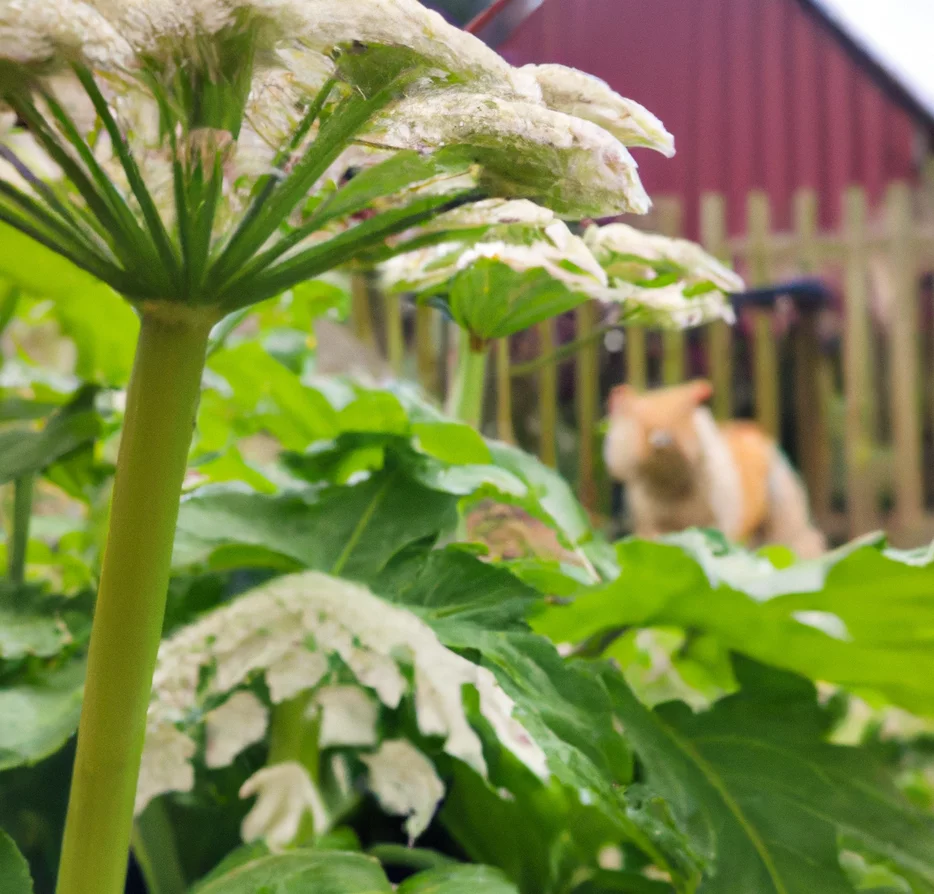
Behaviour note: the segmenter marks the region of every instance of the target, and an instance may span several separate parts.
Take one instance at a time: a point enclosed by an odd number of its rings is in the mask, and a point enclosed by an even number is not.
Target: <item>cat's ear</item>
[[[706,402],[712,398],[713,394],[713,386],[708,380],[699,379],[688,382],[689,393],[692,401],[696,406]]]
[[[627,384],[621,384],[611,389],[608,400],[608,410],[610,415],[614,415],[625,413],[631,406],[636,396],[635,388]]]

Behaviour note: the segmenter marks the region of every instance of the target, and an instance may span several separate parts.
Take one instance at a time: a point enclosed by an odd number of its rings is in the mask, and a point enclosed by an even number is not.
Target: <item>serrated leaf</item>
[[[27,862],[20,852],[10,836],[0,829],[0,890],[5,894],[33,894],[33,886]]]
[[[491,259],[483,259],[472,264],[451,280],[448,301],[452,316],[458,324],[484,340],[507,337],[572,309],[589,300],[592,296],[585,291],[574,289],[541,268],[518,271],[507,265]]]
[[[907,556],[860,543],[818,561],[776,570],[766,560],[742,553],[716,553],[693,538],[672,544],[627,540],[617,547],[621,574],[614,582],[581,592],[571,604],[549,606],[534,622],[535,628],[559,642],[579,642],[608,629],[619,627],[678,627],[712,635],[723,647],[818,680],[878,693],[897,705],[923,713],[934,712],[934,565],[927,556]]]
[[[505,876],[501,871],[490,867],[475,865],[458,865],[423,872],[409,878],[397,888],[398,894],[477,894],[482,891],[486,894],[518,894],[518,890]]]
[[[362,855],[323,851],[305,851],[261,857],[238,866],[227,872],[195,886],[190,894],[290,894],[389,894],[392,890],[377,861]]]
[[[49,249],[5,224],[0,224],[0,275],[19,286],[26,293],[39,299],[51,299],[54,303],[49,313],[59,321],[64,333],[73,339],[78,349],[77,374],[85,379],[112,385],[122,385],[127,381],[132,362],[138,328],[138,320],[130,305],[108,286]]]
[[[0,659],[9,660],[21,659],[29,655],[40,657],[50,657],[58,654],[70,639],[67,629],[59,618],[54,615],[41,613],[7,605],[0,605]]]
[[[291,495],[272,496],[226,487],[206,488],[185,499],[181,506],[175,543],[174,564],[178,567],[206,562],[217,552],[228,547],[249,547],[254,549],[253,561],[261,558],[259,549],[271,556],[284,556],[303,567],[362,578],[378,573],[397,552],[410,543],[438,534],[454,524],[455,498],[420,486],[391,471],[351,487],[331,488],[308,500]]]
[[[739,890],[768,894],[851,894],[853,890],[839,862],[838,839],[842,834],[930,881],[934,880],[934,818],[912,808],[866,751],[826,744],[830,716],[818,706],[814,686],[802,678],[739,658],[735,669],[743,690],[718,702],[707,712],[695,714],[683,703],[669,703],[651,711],[639,703],[617,673],[604,675],[616,710],[646,772],[648,786],[666,798],[680,824],[712,862],[698,894],[733,894]]]
[[[35,763],[59,749],[76,730],[80,711],[85,669],[83,661],[76,660],[33,681],[18,682],[0,689],[0,770]]]
[[[99,435],[101,428],[100,418],[92,406],[96,389],[86,387],[69,404],[56,411],[39,432],[16,427],[0,432],[0,485],[21,477],[41,472],[70,453],[91,442]]]
[[[595,873],[590,879],[574,889],[573,894],[674,894],[675,889],[669,884],[648,878],[635,872],[602,870]]]

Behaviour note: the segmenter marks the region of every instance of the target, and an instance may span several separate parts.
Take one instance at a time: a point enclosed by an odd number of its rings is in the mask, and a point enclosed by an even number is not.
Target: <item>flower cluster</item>
[[[18,153],[19,134],[4,134],[0,171],[11,187],[0,195],[0,218],[71,259],[137,303],[173,301],[211,306],[222,313],[259,300],[356,257],[451,207],[493,196],[533,199],[567,218],[600,217],[648,210],[649,202],[627,145],[647,146],[670,155],[674,141],[654,116],[596,79],[558,65],[513,67],[476,38],[455,28],[414,0],[66,0],[4,0],[0,5],[0,103],[9,107],[46,153],[60,182],[50,191],[46,172]],[[351,174],[375,168],[362,187],[348,180]],[[396,161],[438,156],[436,166]]]
[[[443,740],[443,751],[486,774],[481,740],[466,717],[462,693],[465,685],[477,691],[480,712],[504,746],[539,776],[548,777],[544,754],[513,714],[515,706],[488,671],[446,649],[427,625],[409,611],[386,602],[360,586],[315,571],[279,578],[208,614],[163,642],[159,652],[136,804],[137,813],[161,793],[190,791],[195,783],[195,759],[212,769],[230,764],[245,748],[265,738],[270,707],[305,694],[310,715],[319,719],[318,747],[361,751],[371,788],[387,809],[409,816],[408,830],[414,838],[426,827],[444,790],[429,761],[411,742],[383,741],[381,716],[411,698],[420,735]],[[278,783],[279,776],[266,771],[243,788],[244,797]],[[246,823],[244,836],[256,838],[255,827],[266,827],[254,816]],[[295,802],[314,806],[320,817],[323,810],[309,795]],[[405,780],[416,777],[421,781],[409,790]],[[409,757],[401,768],[397,759],[402,752]],[[296,775],[295,767],[281,773]]]

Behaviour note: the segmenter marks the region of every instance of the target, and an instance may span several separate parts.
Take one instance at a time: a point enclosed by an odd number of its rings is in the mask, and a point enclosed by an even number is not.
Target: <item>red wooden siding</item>
[[[924,126],[892,98],[830,28],[797,0],[545,0],[498,49],[513,63],[560,62],[593,73],[658,114],[675,135],[678,152],[672,161],[638,148],[635,152],[649,194],[679,194],[685,202],[685,223],[696,221],[700,194],[716,190],[728,196],[731,231],[741,231],[744,221],[744,197],[752,189],[766,189],[772,201],[774,226],[790,226],[793,190],[806,186],[819,190],[824,225],[836,223],[841,190],[852,182],[866,186],[874,203],[889,181],[917,176],[916,132]]]

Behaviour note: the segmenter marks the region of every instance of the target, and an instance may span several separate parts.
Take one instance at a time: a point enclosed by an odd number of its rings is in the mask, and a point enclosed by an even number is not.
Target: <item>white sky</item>
[[[934,0],[819,0],[843,25],[851,35],[869,51],[934,113]]]

